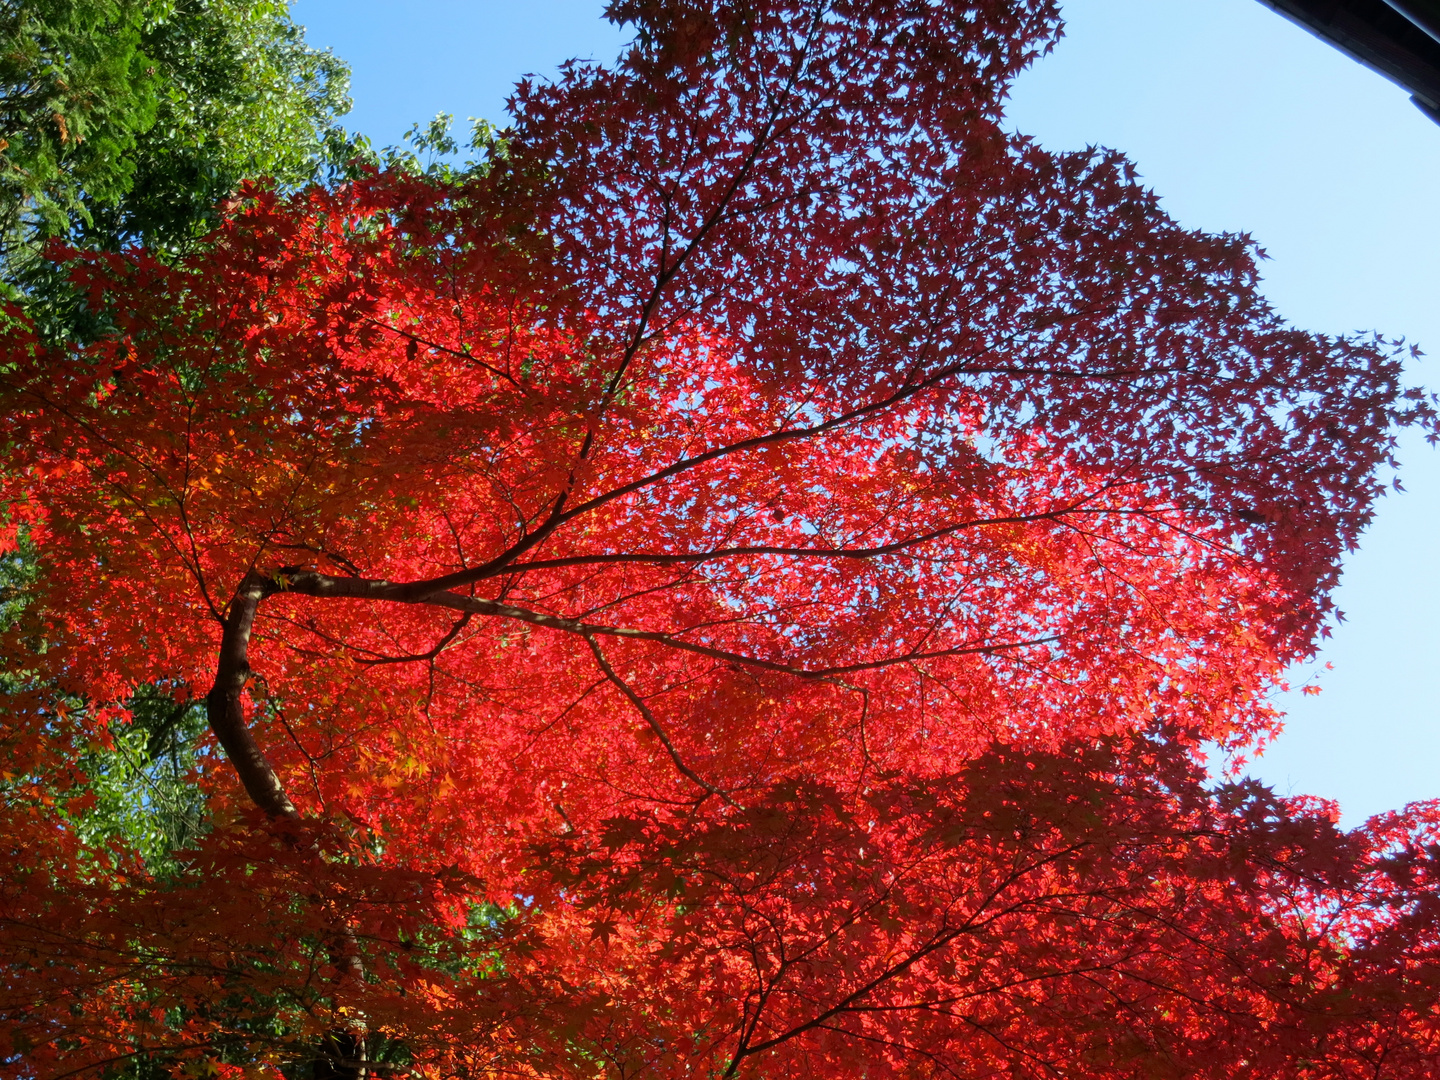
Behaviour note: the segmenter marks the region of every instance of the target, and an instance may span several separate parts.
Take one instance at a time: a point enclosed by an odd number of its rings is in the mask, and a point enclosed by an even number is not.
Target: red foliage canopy
[[[1340,557],[1368,519],[1396,426],[1431,417],[1386,341],[1321,337],[1286,327],[1260,299],[1249,241],[1178,228],[1115,153],[1051,154],[997,126],[1006,83],[1055,31],[1053,4],[952,0],[613,4],[637,41],[614,68],[573,64],[556,84],[521,86],[509,140],[460,183],[392,172],[290,198],[248,191],[204,255],[167,266],[143,252],[86,257],[77,278],[117,331],[89,347],[48,349],[15,320],[0,371],[10,521],[26,525],[42,574],[3,648],[27,674],[5,703],[6,788],[0,832],[0,1074],[57,1077],[142,1056],[355,1070],[357,1054],[427,1075],[524,1075],[1419,1076],[1435,1068],[1435,808],[1341,834],[1327,809],[1244,785],[1208,790],[1194,761],[1201,739],[1243,749],[1275,727],[1266,692],[1321,631]],[[120,847],[87,845],[68,823],[85,789],[79,754],[127,725],[130,697],[147,685],[203,707],[232,770],[200,765],[212,829],[163,876]]]

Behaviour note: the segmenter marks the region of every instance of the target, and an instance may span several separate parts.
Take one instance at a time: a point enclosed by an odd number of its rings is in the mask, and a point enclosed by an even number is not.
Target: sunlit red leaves
[[[786,385],[750,370],[745,349],[725,335],[680,325],[629,357],[623,389],[606,397],[607,360],[571,315],[561,331],[530,297],[501,302],[486,285],[491,262],[444,247],[421,255],[374,211],[376,201],[415,199],[416,181],[377,180],[345,194],[256,206],[201,264],[161,285],[152,267],[132,278],[106,263],[108,297],[124,314],[125,341],[67,361],[47,356],[22,394],[40,422],[17,430],[49,490],[46,527],[55,563],[80,567],[102,550],[105,568],[76,575],[52,611],[85,612],[73,638],[54,642],[93,697],[158,676],[204,686],[216,635],[213,619],[244,572],[298,565],[392,581],[437,579],[499,560],[483,579],[518,606],[646,632],[687,634],[691,642],[844,681],[816,684],[646,646],[613,645],[660,712],[748,679],[776,724],[789,711],[825,725],[814,737],[858,749],[864,713],[868,752],[911,767],[957,760],[1001,731],[1050,739],[1084,721],[1105,732],[1149,723],[1156,708],[1187,713],[1214,738],[1265,727],[1270,715],[1255,694],[1293,646],[1291,623],[1322,601],[1261,559],[1278,540],[1253,526],[1241,551],[1227,515],[1147,486],[1129,462],[1107,472],[1066,459],[1060,434],[996,424],[986,390],[960,373],[898,390],[869,376]],[[549,721],[542,703],[574,704],[597,675],[581,641],[486,619],[466,626],[430,664],[373,664],[427,653],[454,627],[454,615],[280,596],[261,612],[254,649],[261,690],[347,727],[345,716],[373,709],[428,716],[442,733],[483,707],[526,718],[515,737],[527,744]],[[160,610],[168,632],[137,652],[120,644]],[[610,687],[586,702],[633,724]],[[755,727],[744,710],[720,709],[715,722]],[[124,361],[97,399],[93,384],[123,350]],[[795,750],[805,739],[790,726],[768,732]],[[515,721],[461,738],[505,738]],[[259,238],[287,238],[270,254]],[[1203,476],[1190,500],[1209,497]],[[514,753],[492,743],[484,758]]]
[[[573,65],[553,84],[522,87],[506,151],[460,184],[375,173],[332,191],[245,191],[204,254],[165,265],[142,252],[78,257],[76,280],[117,331],[93,345],[46,349],[16,322],[0,366],[6,529],[25,521],[43,574],[2,649],[29,665],[6,734],[37,791],[76,790],[73,747],[103,734],[136,687],[161,682],[253,735],[269,780],[275,823],[241,825],[242,791],[211,771],[197,776],[218,826],[167,883],[118,854],[100,869],[67,833],[45,887],[8,893],[7,968],[59,980],[36,1020],[60,1055],[73,1005],[86,1054],[170,1037],[133,1010],[162,994],[198,1038],[234,1038],[263,995],[290,995],[298,1046],[358,1017],[437,1069],[580,1075],[718,1071],[999,1075],[1352,1075],[1379,1052],[1427,1061],[1428,852],[1412,815],[1345,838],[1321,811],[1247,791],[1208,795],[1187,763],[1203,738],[1242,747],[1274,727],[1266,690],[1321,629],[1342,553],[1368,519],[1397,424],[1432,419],[1427,400],[1403,389],[1394,345],[1296,332],[1266,308],[1246,241],[1181,230],[1115,153],[1052,155],[998,127],[1005,82],[1054,32],[1052,5],[887,0],[865,5],[626,3],[638,39],[614,68]],[[30,802],[14,819],[11,863],[33,859],[63,827]],[[345,984],[346,950],[364,955],[367,977]],[[206,1002],[253,993],[221,1017]]]

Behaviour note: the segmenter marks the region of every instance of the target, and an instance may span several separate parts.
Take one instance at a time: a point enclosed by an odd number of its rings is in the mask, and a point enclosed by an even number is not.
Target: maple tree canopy
[[[1396,343],[1310,334],[1285,325],[1259,296],[1253,245],[1176,226],[1118,153],[1053,154],[999,127],[1007,82],[1054,38],[1059,16],[1046,0],[874,0],[831,3],[616,0],[636,39],[614,67],[573,63],[554,84],[521,84],[508,137],[458,180],[397,170],[288,198],[248,189],[202,255],[169,265],[139,251],[76,257],[76,279],[116,331],[89,346],[47,347],[12,314],[0,363],[7,536],[31,549],[38,576],[0,648],[17,677],[6,696],[0,829],[0,1076],[57,1078],[158,1060],[194,1075],[319,1075],[528,1076],[1412,1077],[1437,1069],[1437,806],[1421,805],[1344,834],[1330,805],[1205,779],[1202,741],[1244,753],[1277,726],[1267,694],[1322,633],[1340,558],[1369,519],[1398,426],[1432,421],[1428,398],[1403,386]],[[121,738],[155,697],[202,711],[215,745],[190,771],[208,822],[163,872],[119,839],[87,840],[85,754]]]

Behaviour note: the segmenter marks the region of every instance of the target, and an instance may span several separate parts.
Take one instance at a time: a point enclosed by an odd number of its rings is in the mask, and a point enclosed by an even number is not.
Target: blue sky
[[[1267,251],[1266,291],[1281,313],[1303,328],[1333,332],[1376,330],[1440,350],[1440,127],[1421,115],[1396,88],[1252,0],[1068,0],[1065,40],[1017,82],[1010,109],[1012,126],[1059,150],[1099,143],[1126,151],[1175,217],[1189,226],[1251,233]],[[1301,682],[1329,663],[1317,697],[1286,696],[1287,730],[1251,771],[1282,791],[1339,799],[1348,824],[1411,800],[1440,796],[1440,453],[1412,438],[1401,446],[1403,493],[1389,496],[1347,566],[1338,602],[1347,615],[1315,661],[1294,673]],[[297,0],[293,10],[314,45],[332,48],[353,67],[355,108],[346,124],[384,146],[440,111],[503,121],[505,97],[522,74],[548,75],[566,57],[610,58],[624,37],[600,18],[601,0],[470,0]],[[1416,364],[1412,379],[1440,386],[1440,361]]]

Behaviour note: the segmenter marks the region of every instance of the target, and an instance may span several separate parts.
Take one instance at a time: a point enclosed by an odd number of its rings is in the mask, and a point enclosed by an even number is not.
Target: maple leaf
[[[0,651],[24,661],[4,733],[17,782],[0,805],[0,1029],[0,1076],[100,1074],[129,1053],[203,1069],[217,1044],[353,1071],[383,1049],[433,1075],[930,1075],[1283,1075],[1304,1059],[1351,1076],[1363,1059],[1423,1063],[1432,1039],[1426,863],[1395,861],[1434,832],[1429,809],[1344,835],[1328,809],[1243,785],[1210,789],[1195,763],[1205,739],[1238,753],[1276,729],[1268,693],[1326,626],[1340,558],[1368,520],[1396,429],[1434,423],[1429,400],[1403,387],[1397,346],[1299,333],[1267,309],[1248,241],[1181,229],[1113,152],[1053,155],[998,126],[1007,82],[1055,33],[1054,5],[887,0],[868,8],[637,2],[612,7],[638,34],[615,66],[572,65],[553,84],[521,86],[505,156],[464,177],[373,172],[332,190],[247,192],[201,255],[162,262],[138,250],[77,258],[77,283],[116,323],[113,339],[46,350],[17,316],[0,345],[0,504],[20,508],[37,575]],[[118,841],[103,846],[63,814],[101,740],[120,754],[159,688],[207,725],[182,776],[208,820],[161,869]]]

